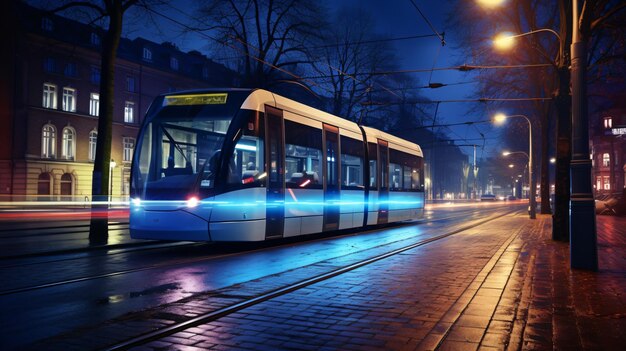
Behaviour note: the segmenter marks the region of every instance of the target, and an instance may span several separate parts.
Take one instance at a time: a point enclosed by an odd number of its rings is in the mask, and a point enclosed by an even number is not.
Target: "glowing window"
[[[134,138],[127,137],[123,137],[123,161],[126,162],[130,162],[132,159],[132,153],[134,148],[135,140]]]
[[[124,122],[127,123],[134,123],[134,102],[126,101],[125,103],[124,118]]]
[[[610,165],[610,154],[608,153],[603,153],[602,158],[602,165],[605,167],[609,167]]]
[[[41,154],[42,158],[52,158],[55,156],[56,134],[56,128],[51,124],[45,124],[42,129],[42,149]]]
[[[93,130],[89,133],[89,154],[88,156],[90,161],[95,161],[97,142],[97,135],[98,135],[97,131]]]
[[[69,127],[65,127],[63,130],[62,139],[62,157],[69,160],[73,160],[75,156],[75,132],[73,128]]]
[[[43,97],[42,106],[45,108],[56,109],[57,107],[57,98],[56,85],[49,83],[44,83],[43,90]]]
[[[63,94],[62,109],[65,111],[71,112],[75,112],[76,110],[76,93],[77,95],[76,89],[65,87],[63,89]]]
[[[99,94],[97,93],[92,93],[91,92],[90,97],[89,114],[92,116],[98,116],[99,114]]]

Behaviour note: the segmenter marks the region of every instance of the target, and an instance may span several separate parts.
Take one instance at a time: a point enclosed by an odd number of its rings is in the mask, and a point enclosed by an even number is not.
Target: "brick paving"
[[[550,240],[550,216],[540,216],[532,222],[521,216],[509,216],[455,236],[404,253],[241,311],[222,319],[181,332],[138,348],[142,350],[178,349],[183,350],[211,349],[296,350],[540,350],[548,349],[565,350],[622,350],[626,339],[626,219],[611,217],[598,217],[600,272],[572,271],[569,267],[569,245]]]
[[[622,350],[626,340],[626,218],[598,216],[599,272],[573,271],[569,268],[569,244],[551,241],[551,217],[542,215],[532,221],[521,215],[509,215],[455,235],[402,253],[239,311],[212,322],[197,326],[136,348],[136,350],[240,350],[547,350]],[[176,303],[111,321],[101,328],[65,335],[58,344],[49,343],[36,345],[54,349],[99,349],[115,340],[174,323],[182,317],[193,317],[208,310],[214,310],[283,285],[286,276],[276,275],[181,300]],[[289,272],[292,278],[302,279],[333,267],[350,263],[348,257],[334,262],[325,262]]]

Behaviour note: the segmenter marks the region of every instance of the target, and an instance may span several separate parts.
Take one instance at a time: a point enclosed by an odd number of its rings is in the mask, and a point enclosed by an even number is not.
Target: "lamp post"
[[[534,181],[533,172],[533,147],[532,128],[532,124],[530,120],[527,116],[519,114],[513,115],[507,115],[499,113],[492,118],[496,124],[503,124],[507,118],[523,118],[527,121],[528,125],[529,135],[529,153],[527,154],[528,158],[529,178],[529,204],[530,208],[529,211],[529,215],[530,219],[536,219],[536,198],[535,200],[536,186]]]
[[[509,50],[515,43],[515,39],[521,37],[542,33],[550,33],[557,38],[559,45],[555,59],[551,63],[557,68],[558,76],[558,88],[555,100],[557,115],[556,125],[557,133],[556,149],[558,162],[555,172],[556,195],[554,206],[552,233],[553,240],[567,241],[569,233],[569,188],[570,184],[569,175],[569,162],[571,158],[570,131],[570,109],[569,94],[570,78],[564,50],[565,44],[560,34],[551,29],[543,28],[516,35],[509,33],[502,33],[494,38],[493,45],[497,50]],[[550,213],[550,203],[544,201],[549,194],[548,184],[549,176],[547,172],[548,164],[546,155],[542,156],[542,170],[542,213]],[[547,136],[543,135],[543,142],[547,142]],[[545,119],[544,126],[548,127]]]
[[[598,267],[596,222],[595,213],[595,204],[592,191],[592,182],[591,177],[592,163],[589,157],[588,113],[587,106],[586,77],[586,61],[587,57],[586,42],[582,40],[579,24],[579,0],[572,0],[572,20],[573,26],[571,52],[572,121],[572,157],[570,165],[571,184],[570,205],[570,267],[597,271]]]
[[[113,171],[116,166],[116,162],[112,159],[111,158],[110,165],[110,176],[109,181],[110,185],[109,198],[109,207],[112,201],[112,197],[113,179]]]

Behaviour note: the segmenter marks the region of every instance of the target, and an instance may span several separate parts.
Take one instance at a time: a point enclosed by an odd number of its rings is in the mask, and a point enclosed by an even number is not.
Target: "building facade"
[[[592,127],[591,154],[593,165],[593,186],[597,197],[613,194],[622,194],[626,185],[626,111],[620,109],[616,109],[611,111],[606,111],[600,114],[599,118],[594,119],[597,123]]]
[[[95,157],[99,105],[100,55],[103,34],[101,29],[34,9],[23,4],[16,4],[10,9],[13,15],[6,19],[14,30],[14,36],[9,39],[10,50],[2,54],[3,73],[7,73],[2,82],[2,113],[0,117],[4,127],[0,135],[0,195],[15,200],[71,200],[85,201],[90,199],[93,164]],[[182,52],[169,42],[160,44],[140,38],[132,40],[122,38],[116,59],[111,172],[111,191],[114,198],[125,198],[129,193],[130,168],[137,134],[145,113],[153,99],[160,94],[174,91],[221,86],[234,86],[236,77],[234,73],[197,52]]]

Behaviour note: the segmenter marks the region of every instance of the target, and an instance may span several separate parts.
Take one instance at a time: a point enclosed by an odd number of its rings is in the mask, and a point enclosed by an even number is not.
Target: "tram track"
[[[61,234],[79,232],[84,232],[84,229],[75,231],[57,231],[60,230],[67,229],[68,230],[80,228],[89,228],[91,224],[87,223],[83,223],[79,224],[74,224],[50,226],[41,226],[29,227],[19,226],[0,228],[0,238],[9,238],[16,237],[16,235],[11,235],[17,232],[26,232],[35,231],[38,233],[28,234],[26,236],[40,236]],[[112,227],[119,226],[128,228],[129,222],[110,222],[108,227]]]
[[[385,259],[418,247],[426,245],[469,230],[515,212],[521,212],[517,209],[503,212],[503,213],[492,215],[471,224],[453,229],[445,233],[430,237],[408,245],[380,254],[373,256],[334,270],[316,275],[299,281],[258,295],[235,303],[197,316],[126,340],[105,348],[110,351],[119,350],[126,350],[138,346],[144,345],[152,341],[158,340],[187,329],[218,320],[229,315],[272,299],[282,296],[309,286],[346,273],[356,269]],[[388,243],[382,246],[387,246],[391,243]]]
[[[136,268],[131,268],[123,270],[74,278],[53,282],[39,284],[31,286],[17,288],[0,291],[0,296],[3,296],[50,288],[93,280],[113,277],[155,269],[163,268],[210,261],[236,255],[251,253],[257,251],[266,249],[268,245],[275,244],[271,241],[267,241],[262,247],[250,250],[245,250],[220,254],[175,260],[165,262]],[[115,255],[147,250],[161,250],[170,249],[173,247],[185,247],[197,245],[203,245],[206,243],[173,243],[161,244],[162,246],[153,247],[155,244],[151,242],[145,244],[153,246],[147,248],[121,249],[117,252],[111,253],[106,255]],[[467,218],[467,212],[481,213],[485,214],[484,210],[480,211],[472,210],[457,212],[452,216],[423,220],[416,223],[421,224],[448,221],[461,218]],[[378,226],[367,230],[344,234],[341,237],[353,236],[374,231],[381,230]],[[30,263],[34,265],[44,263],[48,264],[58,262],[74,260],[82,258],[66,258],[64,259]],[[329,236],[322,233],[320,237],[307,240],[307,242],[314,242],[320,240],[327,240]],[[295,238],[272,247],[278,247],[281,245],[289,245],[300,238]],[[397,224],[394,226],[415,225],[415,222]],[[387,245],[408,239],[401,239],[396,241],[388,242],[384,245]],[[13,266],[25,266],[28,264],[22,264]],[[4,266],[1,268],[11,268],[12,266]],[[494,209],[493,212],[497,211],[499,209]]]

